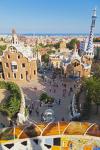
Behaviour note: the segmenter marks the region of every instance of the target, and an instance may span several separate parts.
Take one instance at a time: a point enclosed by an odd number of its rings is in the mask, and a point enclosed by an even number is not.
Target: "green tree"
[[[7,96],[6,103],[0,105],[0,111],[5,112],[7,113],[10,118],[11,118],[19,111],[21,102],[21,93],[20,89],[17,84],[16,84],[12,82],[10,82],[0,81],[0,88],[4,88],[10,91],[10,95],[8,98]]]
[[[54,54],[56,52],[54,50],[50,50],[47,52],[50,56],[50,54]]]
[[[21,93],[19,88],[18,85],[12,82],[8,82],[7,85],[7,89],[10,90],[11,94],[15,97],[17,98],[15,99],[21,99]]]
[[[2,36],[0,40],[3,41],[4,41],[3,37]]]
[[[48,96],[48,101],[49,103],[53,103],[54,102],[54,98],[50,96]]]
[[[44,54],[45,55],[42,55],[41,59],[43,59],[41,60],[47,64],[48,64],[49,60],[49,54]]]
[[[4,50],[5,50],[7,46],[5,45],[0,45],[0,55],[2,55]]]
[[[47,93],[42,93],[40,96],[40,101],[44,101],[45,103],[45,101],[48,97]]]
[[[20,101],[15,98],[17,97],[11,96],[7,103],[6,104],[6,109],[7,107],[10,114],[10,117],[12,117],[19,111],[20,105]]]
[[[94,42],[100,42],[100,37],[96,37],[98,38],[94,38],[93,41]]]
[[[53,103],[54,102],[54,98],[50,96],[48,96],[46,92],[45,92],[41,94],[40,97],[40,101],[44,102],[45,103]]]
[[[53,44],[46,44],[45,47],[52,48],[53,46]]]
[[[60,42],[59,42],[55,44],[54,43],[54,47],[57,49],[61,48],[60,47]]]
[[[39,47],[42,48],[46,47],[43,45],[45,44],[40,43],[39,42]]]
[[[4,51],[7,47],[6,45],[0,45],[0,50]]]
[[[97,61],[93,62],[92,67],[93,76],[97,78],[100,78],[100,63],[98,61],[96,62]]]
[[[98,109],[100,104],[100,79],[99,79],[95,77],[91,77],[93,78],[86,79],[84,83],[84,85],[86,89],[86,93],[87,103],[90,104],[91,107],[91,103],[94,102],[96,105],[97,106],[96,113],[98,113]]]
[[[67,44],[67,48],[69,48],[71,50],[75,48],[76,47],[74,46],[79,44],[79,41],[77,39],[73,39],[68,43]]]

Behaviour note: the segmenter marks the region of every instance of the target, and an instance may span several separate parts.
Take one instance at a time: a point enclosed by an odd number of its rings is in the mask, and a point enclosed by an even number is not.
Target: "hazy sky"
[[[96,23],[95,33],[100,33],[100,0],[0,0],[0,33],[11,32],[12,27],[16,28],[17,32],[22,33],[27,33],[31,32],[36,33],[47,33],[45,32],[52,33],[80,33],[89,32],[89,26],[90,28],[92,10],[95,6],[97,9],[97,15],[98,17]]]

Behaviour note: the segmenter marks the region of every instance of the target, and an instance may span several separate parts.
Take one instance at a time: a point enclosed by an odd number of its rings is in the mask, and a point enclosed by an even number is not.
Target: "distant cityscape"
[[[76,36],[74,37],[81,36],[86,36],[84,37],[88,36],[88,33],[18,33],[19,35],[30,36],[68,36],[66,37],[74,36],[72,37]],[[11,33],[0,33],[0,35],[11,35]],[[94,36],[100,36],[100,33],[94,33]]]

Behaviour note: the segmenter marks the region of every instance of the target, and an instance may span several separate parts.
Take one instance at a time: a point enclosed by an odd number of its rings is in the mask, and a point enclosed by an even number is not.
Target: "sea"
[[[69,36],[73,37],[71,36],[77,36],[75,37],[80,36],[88,36],[90,34],[88,33],[24,33],[21,35],[30,36],[66,36],[71,37]],[[95,33],[97,34],[93,34],[96,36],[100,36],[100,33]]]
[[[62,38],[62,36],[71,37],[82,37],[80,36],[85,37],[89,35],[89,33],[17,33],[18,35],[29,36],[49,36],[47,37],[51,36],[55,36],[53,37],[57,36],[61,36]],[[7,35],[8,36],[12,34],[10,33],[0,33],[0,35]],[[100,33],[95,33],[94,36],[99,37],[100,37]]]

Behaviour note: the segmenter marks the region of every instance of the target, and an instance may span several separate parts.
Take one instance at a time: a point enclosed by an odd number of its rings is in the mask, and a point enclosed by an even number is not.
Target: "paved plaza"
[[[31,82],[23,83],[19,84],[22,89],[25,99],[25,103],[29,110],[31,109],[31,113],[29,113],[28,120],[34,122],[43,122],[43,116],[44,112],[48,109],[52,109],[54,113],[55,122],[56,121],[70,121],[72,118],[71,111],[70,107],[71,108],[73,96],[77,91],[79,87],[80,83],[77,81],[76,81],[69,79],[64,79],[58,76],[54,79],[51,78],[51,75],[48,75],[43,79],[39,74],[37,80],[35,80]],[[48,95],[53,97],[54,98],[54,102],[53,104],[49,104],[41,103],[39,99],[41,94],[44,93],[45,91]],[[1,89],[0,91],[1,95],[0,100],[1,103],[5,101],[5,97],[9,96],[10,92],[4,89]],[[97,115],[96,116],[94,110],[91,114],[90,118],[87,120],[90,122],[95,122],[99,123],[99,114]],[[1,119],[0,123],[2,124],[2,123],[6,125],[7,126],[9,126],[9,122],[6,117],[5,118],[1,112],[0,114]],[[79,103],[81,104],[81,107],[84,103],[84,98],[85,100],[84,94],[85,96],[84,92],[80,95],[80,99]],[[70,89],[72,89],[72,90],[70,93]]]
[[[44,80],[40,77],[38,77],[38,79],[36,81],[22,85],[21,86],[24,93],[26,102],[26,106],[28,106],[28,108],[32,108],[32,112],[30,116],[29,114],[29,119],[37,122],[41,122],[42,120],[41,118],[43,113],[44,113],[46,109],[50,109],[49,108],[53,110],[55,115],[55,121],[66,120],[70,121],[69,120],[71,119],[70,112],[70,104],[72,100],[73,93],[75,92],[74,85],[75,84],[74,81],[67,81],[67,78],[66,80],[62,80],[62,79],[58,77],[55,79],[51,79],[47,77]],[[55,99],[53,104],[51,105],[53,106],[47,106],[49,105],[42,103],[41,105],[39,98],[42,92],[47,92],[48,95],[54,97]],[[70,88],[74,89],[72,90],[74,91],[69,93],[70,89]]]

